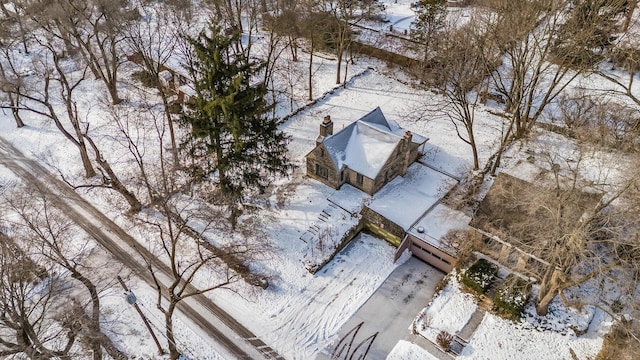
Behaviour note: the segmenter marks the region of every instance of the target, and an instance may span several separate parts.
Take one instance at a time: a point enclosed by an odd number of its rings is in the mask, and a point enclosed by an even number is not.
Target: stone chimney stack
[[[330,117],[330,115],[326,115],[328,116],[325,116],[320,126],[320,130],[319,135],[322,137],[333,135],[333,123]]]
[[[402,176],[406,175],[408,168],[411,164],[411,147],[412,135],[411,131],[407,130],[404,134],[403,139],[403,143],[404,141],[403,148],[402,146],[404,152],[403,157],[403,161],[401,174]]]

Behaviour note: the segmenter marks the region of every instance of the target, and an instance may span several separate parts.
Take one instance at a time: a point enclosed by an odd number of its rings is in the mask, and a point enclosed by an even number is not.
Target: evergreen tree
[[[264,62],[248,58],[240,45],[241,35],[238,31],[227,35],[216,23],[211,23],[207,31],[202,31],[197,38],[187,38],[191,51],[187,67],[194,82],[195,95],[188,104],[181,120],[190,127],[191,132],[185,144],[192,158],[191,173],[196,181],[215,180],[231,206],[233,222],[239,213],[239,205],[247,193],[264,190],[274,175],[287,175],[292,166],[287,155],[287,144],[290,138],[277,128],[283,122],[271,115],[274,104],[266,102],[267,86],[258,80],[265,66]]]
[[[421,51],[423,52],[425,62],[429,59],[430,52],[435,48],[434,44],[437,40],[436,34],[443,29],[447,15],[446,4],[446,0],[419,0],[417,4],[416,13],[416,18],[412,24],[411,35],[412,39],[418,43]]]

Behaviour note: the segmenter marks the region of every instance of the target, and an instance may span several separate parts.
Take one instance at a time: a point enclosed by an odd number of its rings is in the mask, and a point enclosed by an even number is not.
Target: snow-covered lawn
[[[346,89],[335,88],[335,59],[330,55],[316,54],[313,81],[314,97],[327,96],[287,120],[282,129],[293,137],[289,149],[292,160],[299,168],[292,178],[277,180],[276,188],[290,187],[283,203],[274,196],[266,207],[255,214],[265,226],[265,247],[275,249],[252,264],[253,270],[269,277],[270,287],[263,291],[239,285],[235,292],[217,291],[209,295],[217,303],[287,359],[312,359],[335,339],[338,331],[396,267],[392,260],[395,249],[385,242],[367,235],[359,236],[319,273],[312,275],[305,270],[303,260],[310,250],[300,237],[318,218],[319,213],[329,205],[331,199],[350,211],[357,209],[365,198],[352,188],[340,193],[304,176],[305,156],[314,146],[320,123],[325,115],[331,115],[336,132],[379,105],[387,117],[396,121],[403,127],[429,138],[423,162],[460,178],[468,175],[473,163],[469,146],[456,136],[453,124],[447,118],[423,110],[443,100],[440,95],[414,88],[406,81],[396,80],[403,74],[370,59],[361,58],[349,66],[349,75],[362,74],[348,82]],[[491,315],[486,316],[462,355],[463,359],[523,359],[570,358],[569,347],[582,359],[594,355],[600,347],[602,335],[607,328],[600,312],[596,312],[588,333],[577,338],[573,333],[548,331],[530,322],[514,324]],[[59,170],[72,180],[82,180],[82,170],[76,149],[49,123],[29,114],[23,114],[28,127],[16,129],[9,111],[0,115],[0,133],[29,156],[49,165],[53,173]],[[105,318],[114,325],[106,325],[112,338],[137,357],[154,358],[156,352],[136,314],[119,293],[104,298]],[[456,333],[462,329],[476,309],[476,303],[468,294],[462,293],[453,280],[424,311],[429,321],[422,334],[433,341],[440,330]],[[309,54],[301,51],[299,62],[284,62],[276,71],[276,85],[289,91],[277,108],[277,115],[284,116],[306,104],[306,74]],[[103,109],[105,94],[99,81],[87,80],[78,89],[78,106],[91,124],[91,130],[104,134],[116,134],[108,114]],[[497,148],[502,120],[489,112],[489,108],[479,105],[475,113],[475,133],[481,165],[485,163]],[[227,356],[217,353],[215,341],[202,331],[194,330],[178,316],[177,331],[183,348],[191,349],[194,359],[219,359]],[[113,204],[119,196],[105,190],[90,190],[85,197],[126,226],[132,225]],[[387,0],[387,17],[397,30],[407,29],[412,19],[409,0],[399,0],[397,4]],[[153,290],[132,277],[131,284],[155,327],[162,328],[161,315],[154,308]],[[113,141],[101,141],[100,145],[111,144],[105,152],[118,174],[131,174],[127,150]],[[406,342],[399,342],[390,359],[432,359],[429,354]],[[543,137],[538,147],[544,149],[556,146],[563,151],[566,139],[553,135]],[[10,173],[0,170],[0,186],[15,181]],[[451,8],[451,12],[468,19],[470,10]],[[514,154],[504,158],[505,165],[520,159]],[[129,73],[134,70],[131,64],[125,64],[123,70]],[[444,178],[434,177],[434,181],[450,185]],[[221,239],[226,238],[225,234],[210,234]],[[337,218],[338,228],[347,223]],[[596,79],[582,79],[595,82],[594,87],[600,86]],[[439,189],[441,184],[432,183],[432,188]],[[132,100],[135,93],[127,93]]]
[[[434,343],[436,343],[436,336],[442,331],[455,335],[466,325],[477,309],[477,305],[473,296],[460,290],[460,285],[456,278],[455,271],[452,272],[448,283],[442,291],[435,296],[431,302],[418,316],[415,321],[415,328],[418,333]]]
[[[328,199],[335,191],[305,177],[299,170],[293,178],[278,181],[278,186],[291,186],[285,207],[278,207],[276,198],[271,199],[272,208],[263,210],[256,214],[266,226],[268,238],[261,239],[276,251],[251,265],[256,271],[269,277],[271,286],[265,292],[239,287],[238,293],[218,292],[211,294],[215,301],[269,344],[288,358],[308,359],[312,357],[331,342],[341,326],[367,299],[395,267],[391,258],[395,249],[383,241],[365,236],[355,241],[347,248],[324,270],[314,276],[305,271],[302,260],[308,249],[300,237],[329,203]],[[377,106],[381,107],[386,116],[412,131],[429,137],[427,162],[435,167],[461,175],[471,166],[471,154],[466,145],[456,137],[451,124],[445,119],[420,118],[414,110],[437,95],[414,89],[378,71],[370,70],[366,74],[351,81],[345,89],[338,89],[314,106],[303,111],[286,122],[282,128],[291,135],[290,153],[295,164],[305,169],[304,157],[314,146],[320,122],[325,115],[330,114],[337,130],[362,116]],[[28,127],[16,129],[13,125],[10,113],[5,113],[0,124],[2,134],[28,156],[38,159],[80,179],[82,171],[77,160],[77,151],[45,122],[25,114]],[[130,228],[127,219],[118,214],[112,203],[117,196],[104,190],[93,190],[87,193],[89,199],[120,223]],[[95,102],[103,93],[98,82],[86,81],[83,103]],[[478,134],[481,140],[491,143],[499,134],[492,134],[493,126],[489,126]],[[496,122],[500,120],[479,109],[479,124]],[[101,121],[102,132],[106,131],[108,117],[97,116],[101,112],[95,109],[90,121]],[[113,160],[116,171],[126,173],[130,163]],[[329,78],[334,68],[327,68],[317,78]],[[491,147],[483,147],[480,154],[485,159],[489,158]],[[117,155],[119,161],[125,152],[115,149],[106,156]]]
[[[592,306],[585,306],[582,312],[565,306],[557,298],[550,307],[548,317],[536,316],[534,303],[530,300],[522,320],[518,322],[506,320],[487,312],[458,359],[490,359],[494,360],[509,359],[570,359],[572,350],[581,359],[594,358],[602,346],[603,336],[608,332],[612,319],[602,311]],[[464,327],[477,309],[476,301],[473,296],[460,290],[460,285],[453,275],[447,285],[418,316],[414,327],[422,336],[435,343],[437,334],[442,330],[455,335]],[[594,291],[588,286],[580,291]],[[585,333],[576,335],[576,331]]]
[[[595,358],[602,345],[602,338],[609,328],[605,315],[598,310],[589,330],[586,334],[579,337],[572,333],[562,333],[551,331],[543,331],[530,327],[527,322],[515,324],[511,321],[502,319],[494,315],[487,313],[469,343],[464,349],[459,359],[521,359],[525,360],[552,359],[572,359],[571,350],[575,353],[578,359],[586,359]]]
[[[419,346],[409,342],[400,340],[393,349],[391,353],[387,356],[386,360],[438,360],[438,358],[434,356],[430,353]]]

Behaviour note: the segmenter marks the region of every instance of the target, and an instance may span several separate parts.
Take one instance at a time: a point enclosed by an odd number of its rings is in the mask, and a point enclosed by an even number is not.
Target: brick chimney
[[[320,126],[319,136],[323,137],[333,135],[333,123],[330,117],[330,115],[326,115],[328,116],[325,116]]]

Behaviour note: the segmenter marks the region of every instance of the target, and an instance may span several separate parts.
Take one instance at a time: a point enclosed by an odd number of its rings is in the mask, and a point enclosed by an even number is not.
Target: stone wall
[[[362,216],[366,226],[368,225],[380,228],[382,231],[381,233],[383,237],[385,232],[389,234],[396,238],[386,240],[399,247],[401,240],[405,237],[406,233],[404,229],[400,226],[393,222],[376,212],[365,206],[361,211]]]
[[[320,144],[313,149],[307,156],[306,160],[307,166],[307,176],[308,176],[329,186],[337,190],[341,186],[340,179],[340,175],[325,147],[324,144]],[[316,163],[327,169],[328,173],[327,179],[317,175],[316,174]]]

